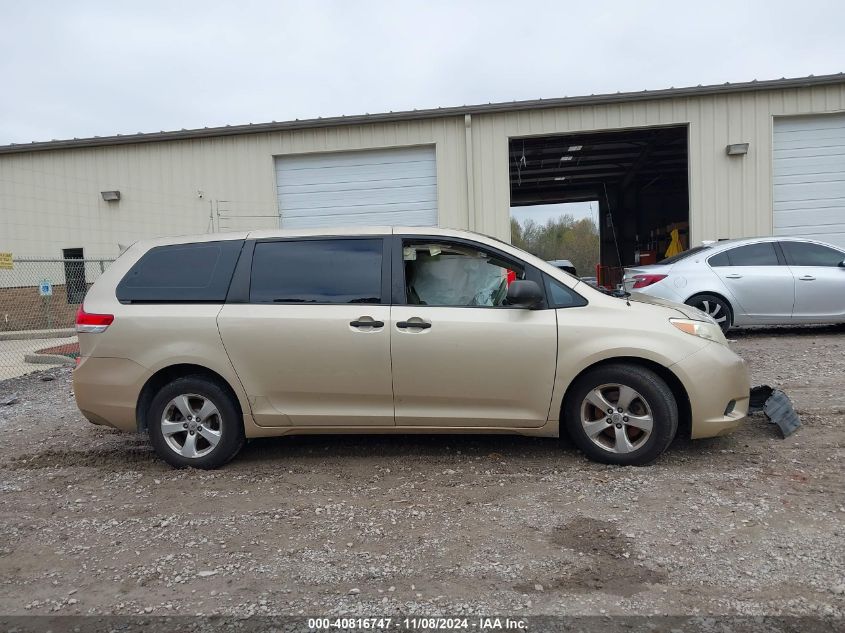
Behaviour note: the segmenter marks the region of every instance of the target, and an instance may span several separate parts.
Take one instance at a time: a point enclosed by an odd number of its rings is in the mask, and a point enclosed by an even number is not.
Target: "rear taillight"
[[[107,328],[114,320],[114,316],[110,314],[94,314],[85,312],[81,305],[76,315],[76,331],[79,333],[99,333],[104,332]]]
[[[644,288],[662,280],[668,276],[664,274],[638,274],[631,277],[635,282],[631,289]]]

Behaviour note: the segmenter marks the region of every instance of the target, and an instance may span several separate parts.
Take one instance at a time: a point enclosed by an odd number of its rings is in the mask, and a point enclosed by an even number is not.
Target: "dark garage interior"
[[[590,201],[597,201],[599,206],[600,262],[600,282],[611,287],[621,281],[621,267],[658,262],[664,258],[670,243],[672,230],[677,228],[682,250],[689,247],[688,135],[686,125],[607,132],[595,132],[509,139],[511,207]],[[593,275],[592,271],[583,271],[580,275]]]

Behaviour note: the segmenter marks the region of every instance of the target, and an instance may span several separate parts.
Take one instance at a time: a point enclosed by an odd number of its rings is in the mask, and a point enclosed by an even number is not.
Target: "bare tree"
[[[570,260],[576,268],[579,275],[589,276],[594,274],[595,266],[599,260],[599,233],[595,223],[592,219],[575,220],[571,215],[566,214],[556,219],[550,219],[544,224],[540,224],[530,218],[521,224],[515,219],[511,217],[511,239],[513,244],[545,260],[566,259]]]

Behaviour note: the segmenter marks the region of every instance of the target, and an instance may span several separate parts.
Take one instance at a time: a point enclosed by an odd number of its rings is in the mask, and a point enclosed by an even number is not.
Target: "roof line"
[[[522,111],[562,107],[591,105],[744,92],[752,92],[775,89],[804,88],[845,83],[845,72],[836,74],[734,83],[720,84],[569,97],[505,102],[371,114],[344,116],[242,125],[236,125],[121,135],[0,145],[0,154],[157,142],[262,133],[301,129],[392,122],[478,114]]]

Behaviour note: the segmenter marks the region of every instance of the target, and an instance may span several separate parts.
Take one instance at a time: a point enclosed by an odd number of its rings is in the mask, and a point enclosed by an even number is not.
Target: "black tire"
[[[147,417],[151,442],[158,456],[175,468],[192,467],[202,469],[214,469],[226,464],[239,452],[245,441],[242,419],[229,391],[219,384],[203,376],[189,375],[177,379],[163,387],[152,400]],[[210,402],[217,412],[205,420],[194,416],[190,422],[182,416],[180,409],[171,403],[177,398],[186,394],[193,413],[203,413],[196,410],[200,403]],[[197,456],[191,457],[179,453],[174,447],[184,443],[188,438],[188,424],[199,430],[192,432],[194,452]],[[164,420],[165,412],[187,429],[183,432],[165,433],[163,426],[174,422]],[[212,437],[219,432],[217,443],[213,446],[202,434]],[[202,426],[203,422],[207,425],[203,432]],[[187,454],[191,449],[184,449]]]
[[[729,303],[719,296],[705,293],[690,297],[685,303],[710,315],[717,323],[724,334],[730,329],[733,322],[733,310]]]
[[[678,424],[678,408],[674,395],[664,380],[654,372],[642,366],[621,363],[601,366],[589,371],[577,379],[569,390],[564,405],[564,424],[570,438],[590,459],[603,463],[619,465],[644,465],[650,463],[665,451],[676,435]],[[614,384],[632,389],[637,395],[624,410],[633,417],[650,415],[652,422],[649,434],[639,428],[643,423],[633,424],[625,414],[619,413],[617,405],[620,401],[621,389],[616,389]],[[607,402],[617,410],[610,414],[585,401],[595,391],[601,392]],[[625,441],[630,443],[630,452],[615,452],[615,446],[619,441],[619,431],[625,434]],[[599,429],[595,439],[591,438],[581,416],[587,418],[592,430]],[[613,393],[618,396],[614,402]]]

